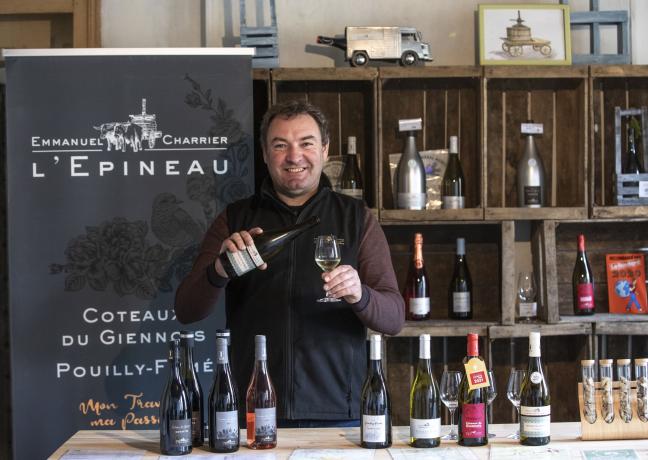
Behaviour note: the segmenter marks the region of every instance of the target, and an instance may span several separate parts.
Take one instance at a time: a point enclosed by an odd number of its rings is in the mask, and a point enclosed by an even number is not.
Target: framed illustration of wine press
[[[622,145],[626,145],[626,151],[628,143],[624,144],[622,135],[625,127],[625,132],[633,117],[640,117],[638,133],[634,136],[640,138],[641,152],[642,161],[640,165],[643,165],[644,169],[648,163],[648,107],[621,109],[618,105],[615,109],[615,151],[616,197],[617,205],[648,205],[648,175],[643,168],[640,173],[625,171],[622,164],[622,159],[624,150]]]

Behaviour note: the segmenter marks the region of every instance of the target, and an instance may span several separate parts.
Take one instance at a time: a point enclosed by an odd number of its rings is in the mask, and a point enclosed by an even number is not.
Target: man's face
[[[276,191],[279,196],[286,204],[298,206],[304,203],[316,193],[324,163],[328,156],[328,145],[322,145],[321,133],[315,120],[309,115],[300,115],[289,118],[279,116],[273,119],[269,127],[263,155]]]

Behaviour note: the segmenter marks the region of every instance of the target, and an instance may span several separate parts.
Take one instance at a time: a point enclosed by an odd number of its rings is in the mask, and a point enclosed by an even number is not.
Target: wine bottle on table
[[[230,372],[230,376],[232,380],[236,398],[240,405],[239,397],[239,393],[237,384],[233,374],[232,367],[231,342],[231,333],[229,329],[223,328],[225,329],[217,329],[215,333],[216,340],[221,338],[226,340],[228,356],[228,365]]]
[[[430,313],[430,303],[429,282],[426,270],[424,265],[423,250],[423,237],[421,233],[415,233],[413,247],[413,259],[410,266],[403,295],[405,302],[407,320],[423,320],[428,318]]]
[[[444,175],[442,185],[442,205],[443,209],[463,209],[465,206],[465,181],[461,164],[458,152],[458,136],[450,136],[448,162]]]
[[[440,428],[441,424],[440,413],[440,395],[437,383],[432,373],[431,366],[430,335],[422,334],[419,338],[419,360],[415,378],[410,391],[410,446],[420,448],[428,448],[440,446]]]
[[[448,301],[449,317],[453,319],[472,319],[473,312],[472,309],[472,283],[466,259],[465,248],[465,238],[457,238],[456,243],[456,254],[454,271],[448,292]]]
[[[361,447],[370,449],[387,448],[391,446],[392,442],[391,409],[391,401],[383,373],[381,361],[381,336],[373,333],[370,337],[370,357],[367,375],[361,392]]]
[[[248,447],[252,449],[268,449],[276,447],[277,439],[276,412],[277,403],[276,398],[276,393],[269,374],[267,364],[266,337],[258,334],[255,338],[255,365],[247,391],[246,400],[246,422]]]
[[[347,153],[341,175],[339,181],[339,192],[358,199],[363,199],[363,183],[361,173],[358,164],[356,146],[356,136],[348,136]]]
[[[426,209],[426,175],[424,166],[420,155],[416,147],[415,132],[422,129],[422,119],[399,120],[399,131],[403,132],[407,132],[407,137],[405,147],[398,164],[396,172],[397,208],[401,209],[422,210]]]
[[[228,277],[231,278],[237,278],[269,261],[273,257],[281,251],[290,242],[306,231],[319,223],[320,219],[316,216],[312,216],[305,221],[283,229],[267,231],[259,235],[254,236],[254,244],[246,247],[246,250],[233,252],[227,250],[220,254],[219,258]]]
[[[181,374],[180,367],[180,352],[178,339],[174,339],[169,342],[170,347],[168,360],[170,369],[169,378],[160,399],[160,450],[163,455],[184,455],[192,452],[192,427],[191,406]]]
[[[229,364],[227,340],[219,337],[216,341],[216,366],[213,384],[209,397],[209,446],[212,451],[220,453],[233,452],[239,450],[240,438],[238,424],[238,402],[237,395]]]
[[[544,206],[545,202],[545,176],[543,163],[536,145],[534,135],[542,133],[542,124],[536,124],[531,121],[522,124],[521,129],[522,133],[526,136],[524,151],[517,165],[517,175],[518,205],[521,207],[538,208]]]
[[[594,292],[594,280],[591,268],[587,256],[585,248],[585,238],[581,233],[578,237],[578,248],[577,255],[572,277],[573,301],[574,315],[591,315],[595,313]]]
[[[204,441],[204,420],[203,391],[194,367],[193,353],[194,343],[194,332],[190,331],[180,331],[180,343],[182,352],[181,369],[184,382],[191,407],[192,429],[192,446],[197,447],[202,446]]]
[[[458,438],[458,443],[463,446],[480,446],[488,444],[487,411],[487,393],[489,384],[487,372],[483,358],[479,355],[478,334],[468,334],[467,341],[467,355],[464,359],[464,373],[459,387],[458,424],[459,429]]]
[[[541,360],[540,337],[540,332],[531,332],[529,336],[529,361],[527,371],[521,386],[520,395],[520,443],[529,446],[539,446],[548,444],[550,440],[550,417],[551,411],[549,389],[544,374]]]

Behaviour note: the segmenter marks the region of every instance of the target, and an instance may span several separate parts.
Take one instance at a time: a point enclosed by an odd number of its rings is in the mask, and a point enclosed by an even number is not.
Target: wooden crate
[[[648,205],[616,206],[615,175],[615,107],[624,109],[648,106],[648,66],[622,65],[620,66],[591,66],[591,117],[592,121],[591,132],[592,154],[593,158],[592,165],[591,216],[597,218],[648,217]],[[626,148],[622,147],[622,165],[626,160]],[[641,142],[637,145],[639,156],[643,157]],[[625,136],[621,136],[625,145]]]
[[[385,67],[380,69],[379,86],[378,137],[379,152],[378,165],[379,184],[378,201],[381,211],[381,221],[478,220],[483,218],[481,187],[480,107],[480,81],[481,71],[480,67],[429,67],[407,68]],[[449,136],[456,134],[459,138],[460,158],[466,182],[466,208],[461,210],[433,210],[415,211],[395,209],[389,165],[389,154],[402,152],[406,136],[398,131],[398,119],[423,118],[423,130],[417,133],[417,146],[419,150],[426,150],[448,148]]]
[[[648,335],[648,315],[609,315],[609,310],[606,266],[605,255],[611,253],[624,253],[637,252],[648,253],[648,221],[600,221],[554,222],[545,222],[545,245],[550,246],[553,238],[555,250],[548,249],[546,293],[551,319],[555,320],[557,315],[562,323],[568,321],[595,323],[597,334],[606,329],[630,334],[641,331]],[[586,250],[595,281],[594,293],[596,309],[594,316],[573,316],[572,283],[572,274],[577,252],[577,236],[581,233],[585,235]],[[599,327],[599,323],[611,323],[607,326]]]
[[[376,143],[375,139],[376,125],[376,84],[378,72],[375,68],[285,68],[272,70],[272,102],[280,102],[293,99],[305,99],[321,108],[329,120],[330,136],[329,157],[346,154],[347,136],[356,136],[359,166],[363,177],[365,200],[369,207],[375,207],[376,185]]]
[[[485,159],[484,178],[485,218],[498,220],[505,219],[579,219],[587,217],[588,90],[588,67],[519,67],[488,67],[484,69],[483,90],[483,155]],[[520,124],[529,119],[544,125],[544,134],[535,139],[544,164],[546,181],[546,208],[517,208],[516,168],[519,158],[523,153],[524,139],[520,132]]]

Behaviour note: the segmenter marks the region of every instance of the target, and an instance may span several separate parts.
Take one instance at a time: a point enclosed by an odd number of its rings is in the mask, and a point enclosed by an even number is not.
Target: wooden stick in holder
[[[620,415],[619,390],[620,386],[620,382],[614,382],[613,387],[614,411],[614,420],[610,423],[606,423],[604,419],[602,407],[602,390],[600,382],[595,382],[596,388],[595,394],[597,417],[595,423],[590,423],[585,419],[584,412],[583,387],[582,383],[578,383],[578,390],[579,412],[581,423],[582,440],[607,440],[644,439],[648,438],[648,422],[641,421],[638,415],[636,393],[637,383],[633,381],[631,384],[630,399],[632,411],[632,419],[628,422],[624,422]]]

